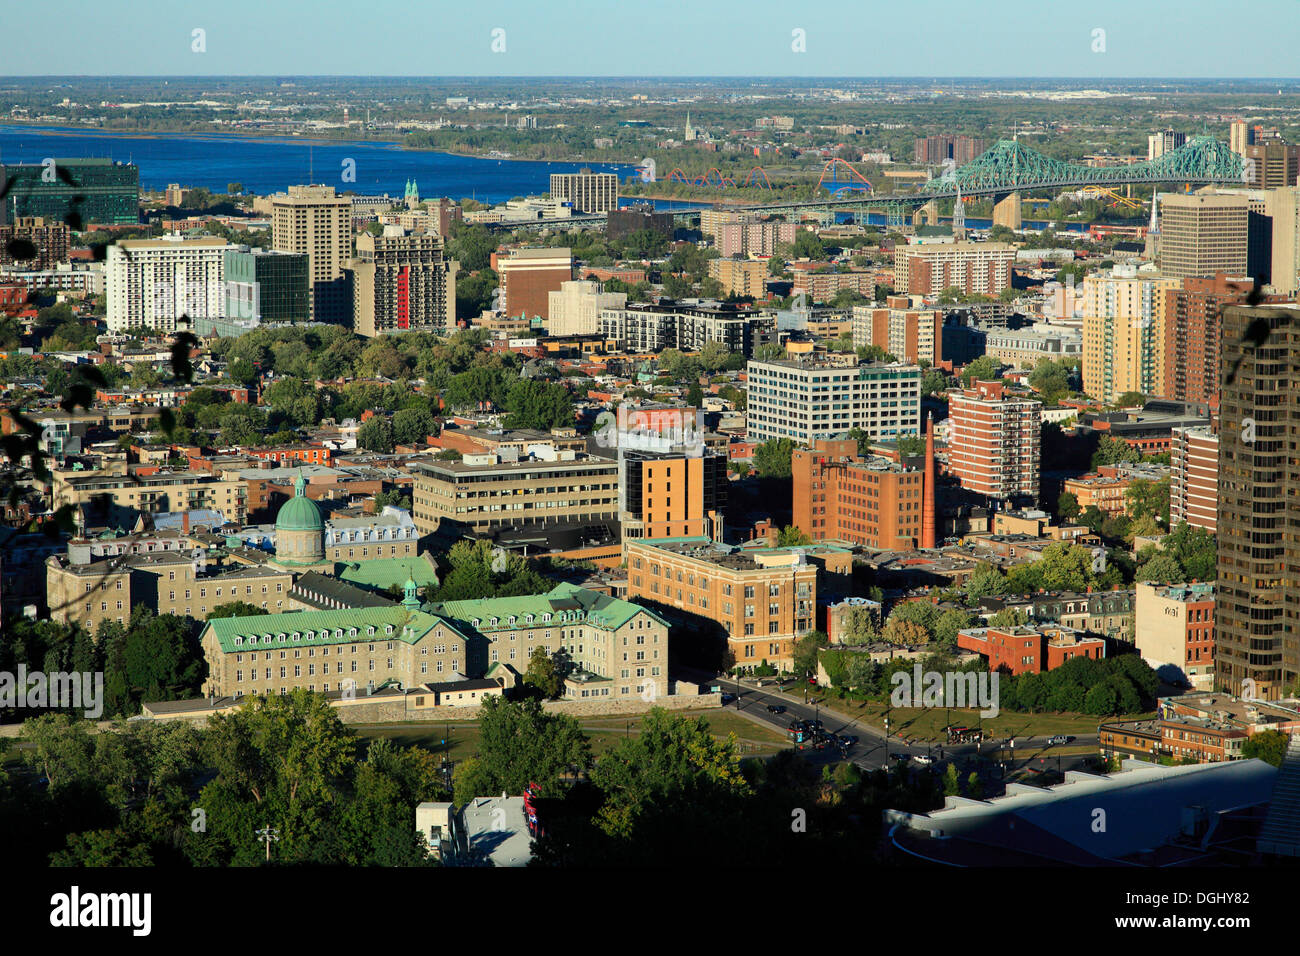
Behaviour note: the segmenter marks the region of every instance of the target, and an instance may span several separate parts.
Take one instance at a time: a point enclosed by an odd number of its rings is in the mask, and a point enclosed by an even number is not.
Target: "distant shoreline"
[[[157,140],[171,138],[198,139],[202,138],[259,140],[270,143],[332,146],[351,145],[378,147],[391,146],[409,152],[435,153],[465,159],[474,159],[486,162],[514,162],[612,165],[634,167],[635,163],[580,158],[566,159],[537,159],[521,156],[500,156],[445,149],[428,149],[409,146],[402,140],[380,139],[322,139],[318,137],[260,133],[253,131],[196,130],[192,131],[148,130],[128,130],[83,126],[64,126],[29,123],[9,120],[0,123],[0,129],[25,130],[37,135],[90,134],[126,139]]]

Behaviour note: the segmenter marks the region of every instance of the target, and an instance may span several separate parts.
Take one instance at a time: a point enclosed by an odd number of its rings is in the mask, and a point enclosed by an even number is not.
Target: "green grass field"
[[[480,733],[477,721],[460,721],[449,723],[427,722],[374,725],[352,725],[358,736],[365,738],[387,738],[404,745],[420,746],[438,755],[448,753],[455,762],[477,754],[480,748]],[[672,712],[685,716],[705,718],[714,736],[721,740],[734,732],[742,756],[773,755],[788,745],[785,736],[775,730],[763,727],[735,714],[711,708]],[[599,755],[611,748],[620,737],[635,735],[639,730],[642,714],[630,717],[584,718],[579,721],[583,731],[591,741],[593,753]]]

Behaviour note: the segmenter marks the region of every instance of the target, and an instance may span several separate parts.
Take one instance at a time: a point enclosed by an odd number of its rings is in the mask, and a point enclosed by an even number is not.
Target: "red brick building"
[[[948,444],[949,472],[957,478],[962,487],[993,499],[1038,498],[1041,445],[1041,402],[1007,396],[1003,382],[973,381],[973,387],[952,395],[949,400],[950,428]]]
[[[1024,673],[1039,673],[1051,670],[1078,656],[1099,660],[1105,657],[1105,639],[1088,637],[1075,629],[1049,624],[1032,627],[1027,626],[999,628],[991,627],[965,629],[958,632],[957,643],[960,649],[978,653],[987,658],[990,671],[1003,670],[1012,676]]]
[[[1250,277],[1230,277],[1221,271],[1213,277],[1184,277],[1181,288],[1164,290],[1165,327],[1165,378],[1163,396],[1181,401],[1209,404],[1217,408],[1220,387],[1221,339],[1220,310],[1225,305],[1242,301],[1253,285]],[[1265,296],[1264,303],[1289,301],[1286,296]]]

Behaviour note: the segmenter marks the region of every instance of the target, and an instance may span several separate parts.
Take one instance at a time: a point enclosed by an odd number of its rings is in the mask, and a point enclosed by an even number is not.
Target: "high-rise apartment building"
[[[1210,427],[1173,427],[1171,434],[1170,529],[1184,522],[1214,533],[1217,527],[1219,438]]]
[[[726,454],[712,453],[697,455],[680,452],[659,452],[632,450],[620,453],[620,520],[624,542],[645,538],[703,537],[721,541],[728,490],[727,459]]]
[[[1185,145],[1187,138],[1186,134],[1172,130],[1166,130],[1148,135],[1148,160],[1155,160],[1166,153]]]
[[[606,234],[609,239],[623,240],[640,231],[650,231],[671,240],[675,233],[675,224],[673,212],[668,211],[656,212],[652,203],[645,203],[621,209],[616,208],[608,210]]]
[[[747,421],[749,438],[758,442],[786,437],[810,447],[816,439],[844,436],[852,429],[861,429],[871,440],[890,440],[920,433],[920,396],[921,368],[913,365],[893,364],[840,365],[814,358],[796,360],[750,361],[747,367]]]
[[[508,316],[531,318],[538,316],[546,320],[549,315],[549,293],[561,291],[563,285],[573,280],[573,260],[570,248],[524,248],[500,256],[494,255],[493,268],[498,272],[501,291],[499,307]]]
[[[709,276],[719,281],[725,293],[729,295],[763,297],[766,291],[766,284],[770,276],[768,262],[761,260],[747,260],[724,258],[715,258],[708,261]]]
[[[773,221],[747,221],[723,223],[715,227],[715,241],[720,257],[727,258],[745,256],[770,256],[774,254],[778,245],[794,243],[798,227],[794,223]]]
[[[1161,194],[1160,201],[1159,265],[1161,273],[1168,277],[1209,276],[1221,271],[1231,275],[1249,274],[1250,205],[1246,196],[1207,193],[1189,194]]]
[[[905,296],[889,296],[885,308],[863,305],[853,307],[853,345],[855,349],[867,346],[878,346],[904,363],[917,364],[923,360],[934,366],[942,359],[942,336],[943,316],[940,310],[910,308],[910,300]]]
[[[1244,120],[1233,120],[1230,124],[1230,149],[1238,155],[1244,157],[1246,148],[1250,144],[1252,139],[1250,129]]]
[[[1220,311],[1225,305],[1242,300],[1252,287],[1252,279],[1244,276],[1230,277],[1221,273],[1212,278],[1192,277],[1183,279],[1179,285],[1163,291],[1163,327],[1164,349],[1163,375],[1156,393],[1162,396],[1188,402],[1217,405],[1220,385],[1221,328]],[[1267,301],[1281,301],[1280,297],[1269,297]]]
[[[974,381],[971,388],[949,395],[950,432],[947,445],[950,472],[964,488],[1000,501],[1038,498],[1041,451],[1041,402],[1008,396],[1003,382]]]
[[[594,173],[584,166],[578,173],[554,173],[550,175],[550,195],[552,199],[572,203],[574,212],[587,213],[606,213],[618,207],[618,176],[611,173]]]
[[[50,221],[37,217],[22,217],[7,225],[0,224],[0,266],[37,270],[53,270],[57,265],[69,261],[69,249],[70,229],[66,223]]]
[[[1291,530],[1300,485],[1300,465],[1293,449],[1292,423],[1300,417],[1300,371],[1293,360],[1300,351],[1300,305],[1255,306],[1230,305],[1223,312],[1223,380],[1220,415],[1217,548],[1216,665],[1218,687],[1231,693],[1276,700],[1300,680],[1300,541]],[[1267,335],[1259,345],[1256,331],[1267,326]]]
[[[622,309],[626,304],[627,294],[623,292],[606,292],[602,283],[588,280],[563,281],[559,290],[548,292],[547,334],[553,336],[593,335],[599,331],[599,313],[605,309]]]
[[[334,187],[319,185],[289,186],[287,192],[271,196],[272,246],[277,251],[305,253],[309,258],[310,300],[311,316],[314,321],[351,324],[352,297],[348,289],[344,268],[353,255],[352,201],[348,196],[336,196]]]
[[[1267,189],[1295,186],[1300,175],[1300,145],[1289,144],[1276,140],[1248,145],[1244,152],[1249,185]]]
[[[954,242],[899,245],[895,251],[894,287],[897,292],[918,295],[938,294],[949,288],[956,288],[968,295],[981,294],[995,297],[1011,286],[1013,265],[1016,254],[1015,246],[993,242]]]
[[[1125,392],[1138,392],[1144,395],[1158,394],[1163,384],[1165,353],[1164,291],[1178,287],[1178,280],[1161,275],[1148,267],[1138,269],[1130,265],[1117,265],[1111,271],[1088,273],[1083,282],[1083,370],[1084,392],[1096,399],[1109,403]]]
[[[381,237],[362,232],[356,239],[356,256],[347,267],[352,274],[354,331],[368,337],[397,332],[414,331],[444,333],[455,328],[455,279],[458,263],[445,256],[443,238],[434,231],[407,231],[398,226],[386,226]]]
[[[139,168],[135,164],[115,162],[106,158],[50,158],[41,163],[25,164],[0,164],[0,224],[15,222],[18,218],[39,217],[51,222],[65,223],[77,231],[92,223],[127,225],[139,223]]]
[[[945,159],[951,159],[958,165],[969,162],[988,149],[988,140],[964,135],[941,134],[915,139],[914,144],[914,161],[919,164],[931,165],[942,164]]]
[[[225,252],[231,247],[223,238],[185,239],[178,235],[169,235],[159,239],[123,240],[107,248],[105,279],[108,329],[118,331],[140,328],[169,334],[183,328],[182,319],[214,318],[226,316],[226,294],[223,265]]]

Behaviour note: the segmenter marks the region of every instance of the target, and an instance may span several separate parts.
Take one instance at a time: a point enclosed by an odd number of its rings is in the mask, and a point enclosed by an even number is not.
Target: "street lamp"
[[[269,864],[270,858],[270,848],[271,842],[279,842],[278,829],[267,827],[256,831],[260,842],[264,843],[266,847],[266,860]]]

